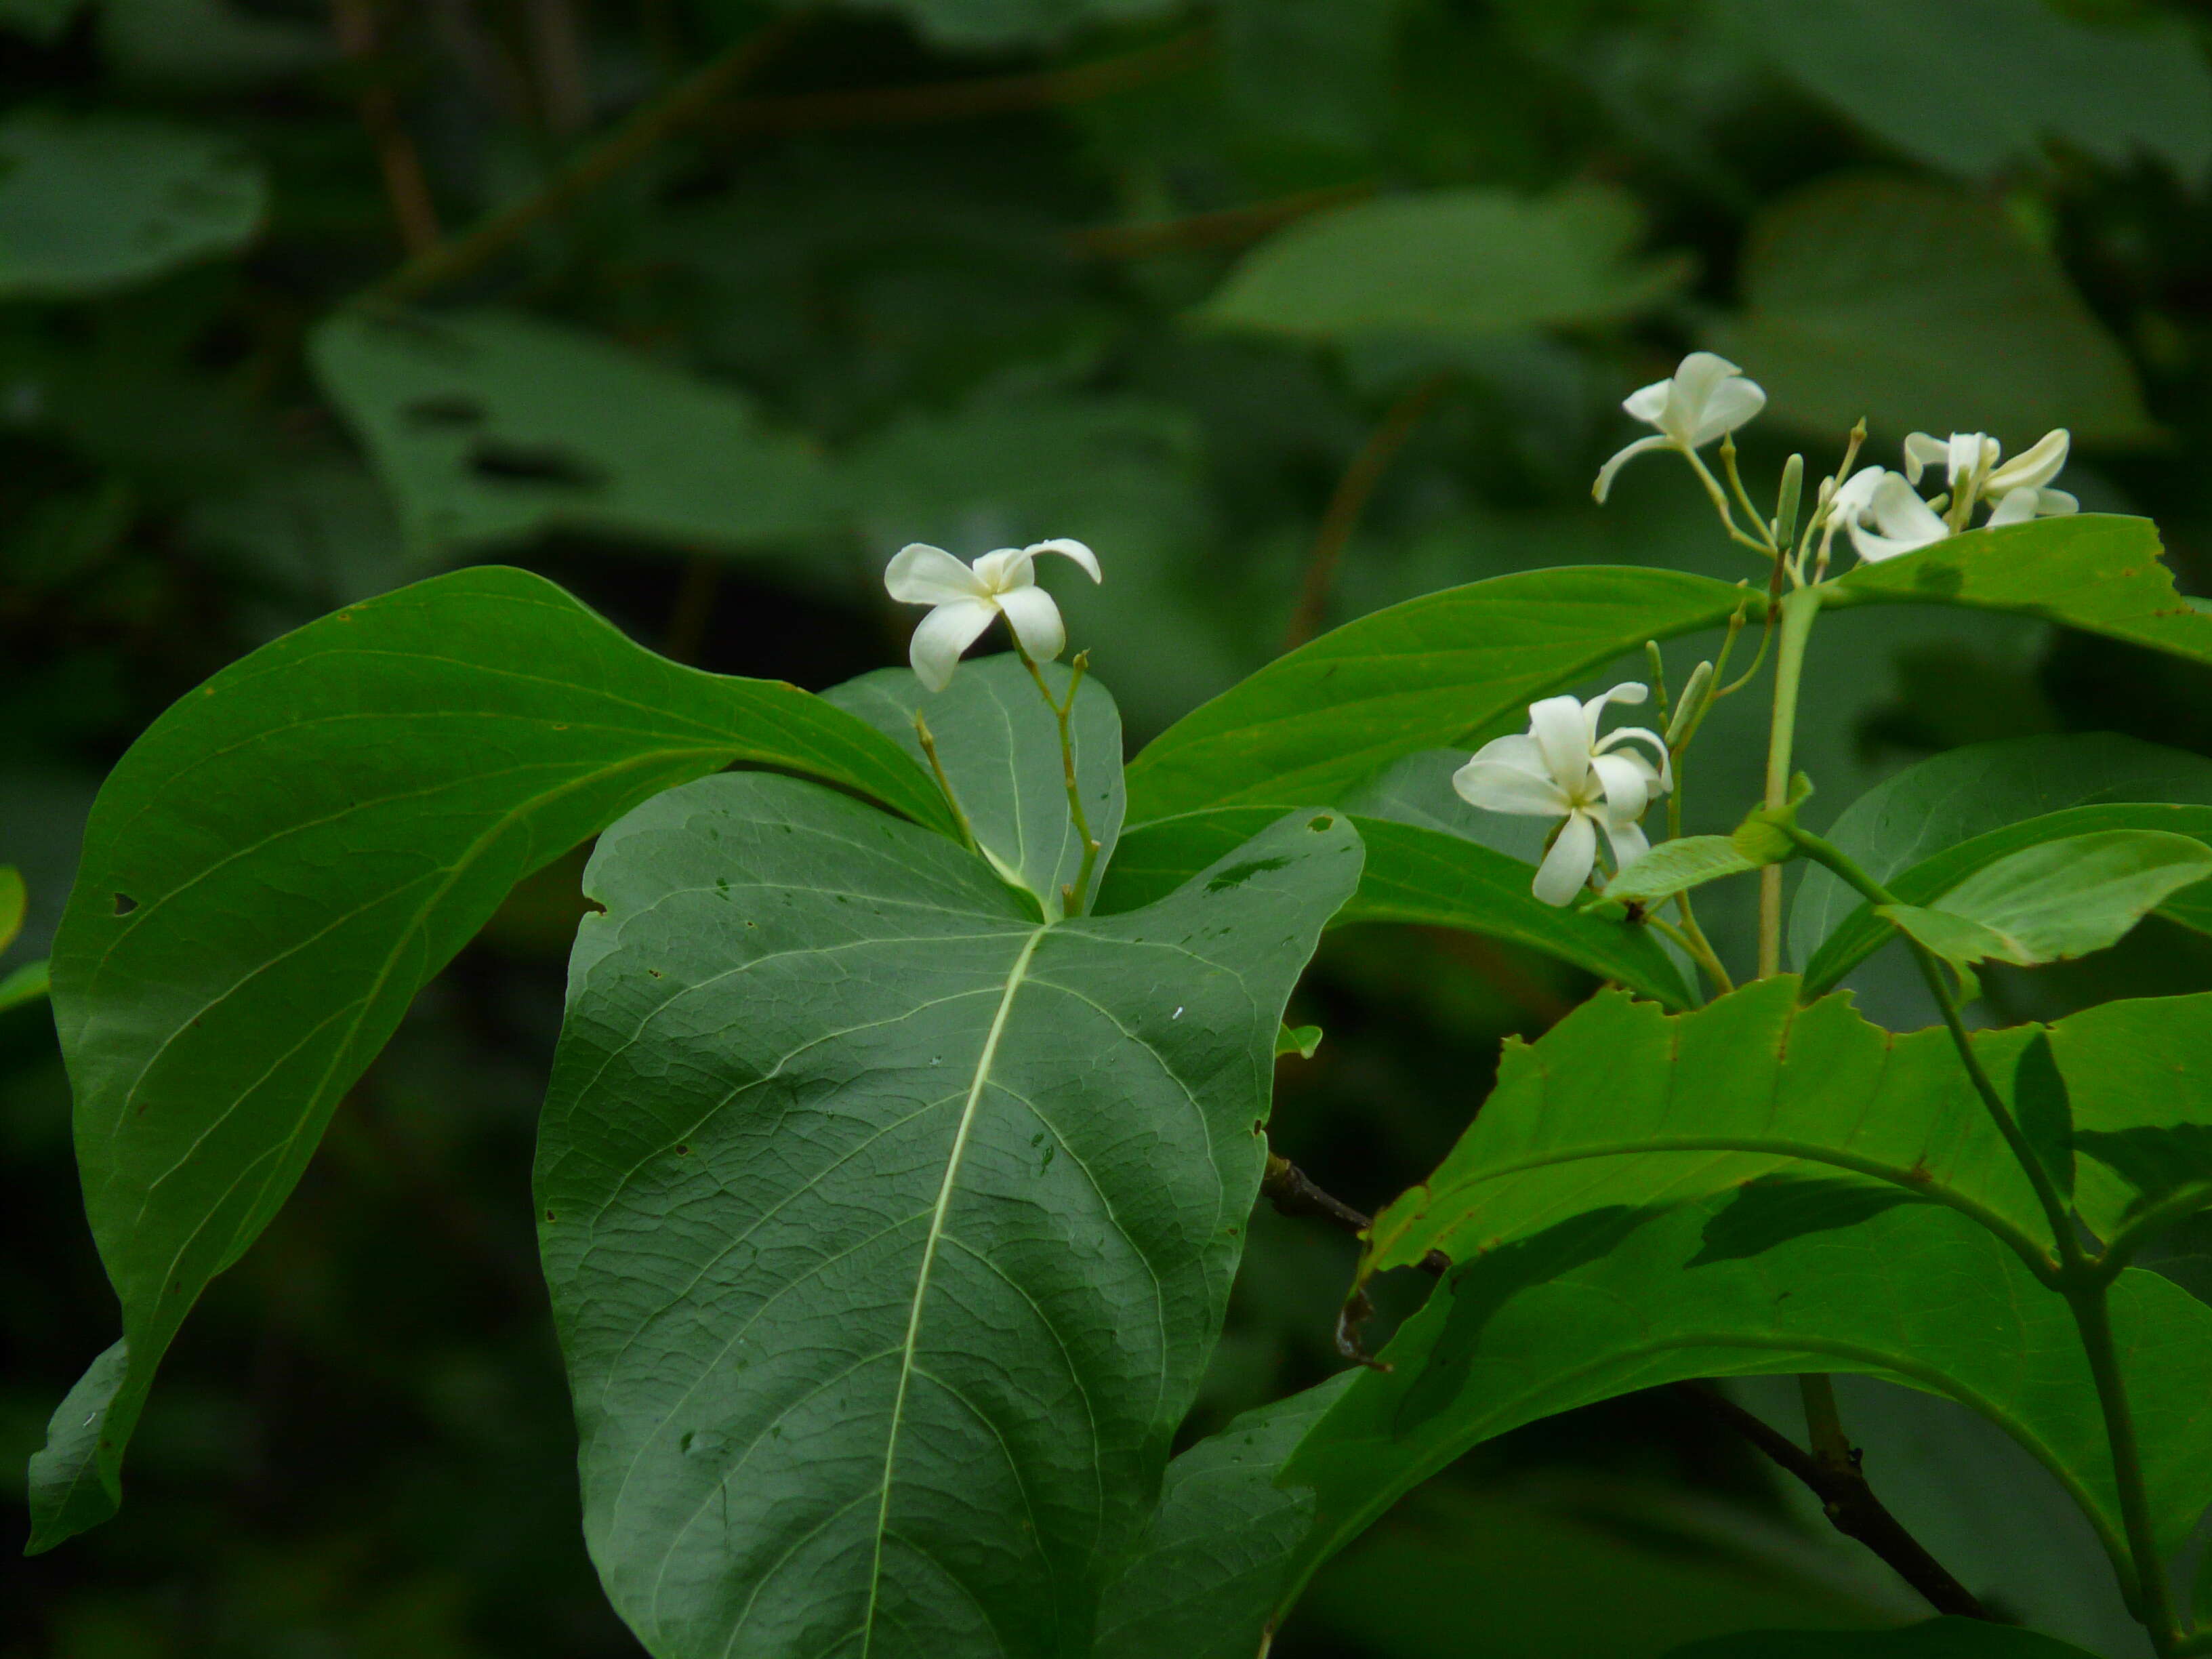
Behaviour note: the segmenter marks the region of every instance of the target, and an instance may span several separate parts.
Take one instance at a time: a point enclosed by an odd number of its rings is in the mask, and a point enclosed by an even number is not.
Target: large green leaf
[[[56,1017],[74,1089],[77,1153],[93,1232],[122,1302],[130,1361],[92,1436],[52,1444],[33,1465],[34,1547],[46,1547],[113,1512],[122,1450],[161,1353],[204,1285],[249,1246],[294,1187],[336,1104],[384,1043],[416,991],[474,933],[515,884],[659,790],[739,761],[799,770],[862,793],[950,832],[935,787],[893,744],[858,720],[787,685],[701,674],[647,653],[548,581],[517,570],[488,568],[446,575],[337,612],[251,653],[169,709],[129,750],[100,790],[52,962]]]
[[[1281,658],[1179,721],[1144,749],[1129,767],[1130,817],[1133,825],[1212,806],[1332,801],[1403,756],[1445,744],[1464,744],[1493,723],[1520,717],[1528,703],[1643,645],[1723,623],[1740,604],[1760,615],[1764,598],[1711,579],[1667,570],[1596,566],[1515,574],[1428,595],[1354,621]]]
[[[1900,771],[1857,798],[1826,835],[1904,902],[1923,903],[1974,870],[2034,842],[2109,828],[2160,829],[2212,841],[2212,760],[2114,734],[2026,738],[1948,750]],[[1824,993],[1893,933],[1854,891],[1823,867],[1805,870],[1790,915],[1790,938],[1792,956],[1805,967],[1807,994]],[[2199,890],[2185,889],[2161,907],[2164,913],[2202,929],[2210,923]]]
[[[2051,1028],[2051,1050],[2063,1077],[2077,1175],[2074,1199],[2078,1212],[2094,1232],[2108,1237],[2151,1203],[2161,1203],[2176,1221],[2187,1208],[2212,1200],[2212,994],[2190,996],[2116,1000],[2072,1016]]]
[[[2204,663],[2212,663],[2212,617],[2178,593],[2171,573],[2161,562],[2157,527],[2145,518],[2086,514],[1965,533],[1887,561],[1858,566],[1826,589],[1828,608],[1893,603],[1941,604],[2028,615]]]
[[[2053,141],[2124,171],[2143,154],[2164,159],[2193,185],[2212,169],[2212,79],[2200,47],[2179,18],[2133,20],[2124,28],[2087,27],[2041,0],[1947,0],[1943,5],[1902,9],[1884,0],[1735,0],[1733,15],[1764,52],[1803,88],[1917,159],[1978,181],[2014,165],[2041,161],[2044,144]],[[1954,67],[1970,60],[1978,74],[1960,77]]]
[[[1335,923],[1397,922],[1453,927],[1547,952],[1673,1007],[1686,1006],[1692,999],[1680,973],[1650,933],[1623,921],[1543,904],[1531,894],[1532,866],[1461,836],[1354,812],[1350,817],[1367,850],[1358,890],[1334,918]],[[1156,901],[1265,826],[1278,814],[1274,808],[1241,806],[1214,809],[1156,821],[1128,834],[1100,892],[1101,910],[1127,910]]]
[[[1312,1486],[1320,1522],[1302,1544],[1280,1612],[1307,1575],[1411,1487],[1478,1443],[1529,1420],[1674,1379],[1814,1370],[1862,1372],[1953,1399],[1996,1422],[2045,1465],[2081,1504],[2124,1576],[2121,1521],[2096,1392],[2066,1304],[2031,1277],[2014,1253],[1961,1217],[1926,1203],[1834,1211],[1817,1232],[1779,1224],[1757,1188],[1662,1212],[1631,1205],[1589,1212],[1474,1258],[1455,1270],[1382,1352],[1390,1372],[1364,1371],[1300,1446],[1283,1475],[1286,1485]],[[2143,1440],[2150,1510],[2162,1549],[2177,1548],[2212,1497],[2212,1446],[2202,1434],[2203,1378],[2212,1362],[2212,1311],[2157,1275],[2130,1269],[2112,1286],[2112,1314]]]
[[[1939,895],[1929,905],[1883,904],[1876,911],[1959,968],[1992,959],[2028,967],[2064,960],[2106,948],[2117,942],[2170,895],[2212,876],[2212,848],[2186,836],[2140,828],[2117,828],[2039,842],[1987,864]]]
[[[71,118],[27,111],[0,125],[0,300],[71,297],[107,292],[240,248],[258,232],[266,209],[266,183],[255,163],[227,142],[164,124],[110,116]]]
[[[1295,1551],[1315,1522],[1312,1492],[1283,1488],[1276,1479],[1302,1437],[1354,1381],[1346,1371],[1294,1395],[1238,1417],[1218,1433],[1178,1455],[1169,1467],[1156,1515],[1141,1550],[1126,1565],[1108,1591],[1100,1619],[1096,1659],[1253,1659],[1255,1635],[1281,1597]]]
[[[27,908],[27,890],[20,871],[13,866],[0,866],[0,951],[4,951],[21,931]]]
[[[2096,1659],[2087,1650],[2035,1632],[1953,1615],[1892,1631],[1873,1632],[1753,1632],[1696,1642],[1671,1650],[1664,1659]]]
[[[1632,197],[1612,186],[1577,185],[1540,198],[1490,189],[1437,191],[1363,202],[1301,220],[1244,258],[1199,315],[1216,325],[1333,342],[1382,335],[1492,336],[1541,326],[1607,321],[1645,311],[1673,295],[1687,274],[1683,260],[1638,261],[1633,252],[1643,234],[1643,216]]]
[[[1844,1185],[1885,1201],[1930,1199],[1984,1218],[2047,1250],[2047,1226],[2028,1182],[1968,1085],[1948,1034],[1939,1030],[1896,1036],[1863,1020],[1844,996],[1799,1006],[1793,980],[1760,981],[1696,1012],[1674,1017],[1615,993],[1602,993],[1530,1045],[1509,1039],[1494,1090],[1437,1170],[1376,1216],[1362,1273],[1419,1263],[1432,1248],[1459,1261],[1606,1207],[1685,1202],[1778,1176],[1788,1176],[1806,1214],[1806,1188]],[[2031,1033],[2015,1030],[1980,1036],[1984,1066],[2002,1082],[2012,1079]]]
[[[585,884],[607,912],[583,923],[539,1152],[540,1240],[579,1413],[586,1537],[616,1606],[661,1659],[796,1650],[905,1656],[1085,1656],[1102,1582],[1152,1515],[1170,1437],[1188,1407],[1219,1327],[1262,1166],[1275,1034],[1285,999],[1325,921],[1357,883],[1360,845],[1341,814],[1295,812],[1156,906],[1042,926],[984,863],[955,843],[803,781],[739,774],[702,780],[648,801],[602,836]]]
[[[408,546],[421,559],[514,544],[554,528],[632,537],[686,547],[736,552],[836,526],[842,520],[822,462],[798,440],[769,433],[742,396],[647,361],[589,335],[515,313],[488,311],[453,316],[341,314],[322,324],[311,342],[314,368],[328,396],[358,434],[396,501]]]
[[[2141,441],[2154,431],[2127,356],[2081,300],[2057,261],[1985,198],[1929,181],[1867,173],[1826,178],[1764,209],[1753,223],[1741,264],[1744,312],[1715,328],[1715,343],[1769,391],[1774,415],[1837,441],[1860,416],[1892,441],[1912,429],[1991,431],[2016,450],[2057,426],[2089,441]]]
[[[908,669],[880,670],[824,692],[824,700],[860,717],[897,742],[921,768],[931,765],[914,720],[918,712],[925,720],[939,762],[982,854],[1004,879],[1036,896],[1044,915],[1056,921],[1062,913],[1062,886],[1073,884],[1081,869],[1084,850],[1068,808],[1058,724],[1018,656],[1008,652],[963,665],[944,692],[928,693]],[[1092,893],[1112,858],[1124,810],[1121,725],[1113,700],[1098,681],[1087,678],[1080,684],[1070,725],[1085,818],[1101,848],[1091,883]],[[1056,662],[1041,668],[1055,698],[1064,699],[1072,671]],[[1214,860],[1211,854],[1187,875]]]

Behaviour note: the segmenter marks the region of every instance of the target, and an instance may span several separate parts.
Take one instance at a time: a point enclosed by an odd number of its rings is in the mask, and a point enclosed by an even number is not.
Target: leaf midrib
[[[1006,988],[980,1053],[949,1154],[926,1238],[900,1358],[899,1373],[888,1431],[866,1607],[861,1628],[863,1659],[871,1655],[883,1566],[883,1544],[887,1533],[894,1473],[908,1389],[916,1367],[916,1349],[934,1260],[977,1110],[1017,996],[1037,947],[1052,926],[1048,922],[1032,929],[1009,970]]]
[[[2039,1241],[1989,1206],[1923,1173],[1917,1179],[1912,1170],[1811,1142],[1781,1138],[1741,1137],[1656,1137],[1630,1141],[1603,1143],[1530,1157],[1487,1168],[1445,1190],[1451,1194],[1468,1194],[1486,1184],[1516,1175],[1583,1161],[1657,1153],[1706,1152],[1769,1154],[1832,1165],[1895,1186],[1911,1194],[1957,1211],[1987,1229],[2035,1267],[2050,1255]],[[1373,1257],[1376,1267],[1413,1265],[1410,1261],[1385,1261],[1377,1249]]]

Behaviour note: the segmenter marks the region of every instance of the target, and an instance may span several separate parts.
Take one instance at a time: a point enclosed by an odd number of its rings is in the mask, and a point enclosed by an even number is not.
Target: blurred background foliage
[[[1598,513],[1588,482],[1626,429],[1617,400],[1697,343],[1733,354],[1773,396],[1744,445],[1755,478],[1801,444],[1817,473],[1862,413],[1884,458],[1907,428],[1987,428],[2014,449],[2064,423],[2087,505],[2155,515],[2185,590],[2203,592],[2212,511],[2212,21],[2175,0],[0,0],[0,858],[27,872],[31,916],[0,972],[43,955],[101,772],[164,705],[242,652],[329,609],[458,562],[496,556],[544,570],[672,656],[817,688],[901,657],[907,627],[878,584],[886,554],[916,538],[961,551],[1070,534],[1101,550],[1108,580],[1065,602],[1138,741],[1312,629],[1431,588],[1554,562],[1658,562],[1741,576],[1690,479],[1646,462]],[[578,1540],[568,1422],[526,1214],[529,1152],[577,901],[574,861],[532,882],[426,996],[351,1101],[297,1197],[187,1328],[141,1431],[122,1518],[36,1562],[0,1556],[0,1655],[580,1658],[639,1651],[603,1605]],[[1279,1655],[1634,1655],[1746,1625],[1889,1623],[1916,1604],[1742,1446],[1675,1395],[1653,1395],[1541,1424],[1486,1449],[1408,1503],[1321,1580]],[[1315,1059],[1284,1062],[1275,1139],[1332,1189],[1370,1206],[1423,1174],[1481,1098],[1504,1036],[1540,1031],[1589,988],[1562,969],[1462,936],[1352,929],[1330,939],[1292,1014],[1328,1031]],[[1956,744],[2049,730],[2119,730],[2212,754],[2212,686],[2180,667],[2021,622],[1894,611],[1838,617],[1818,641],[1806,698],[1817,824],[1897,765]],[[2045,1477],[1994,1432],[1937,1401],[1847,1382],[1844,1401],[1879,1491],[1993,1602],[2112,1656],[2140,1654],[2087,1534]],[[0,1015],[0,1521],[21,1537],[23,1457],[116,1318],[80,1214],[52,1023],[39,1004]],[[1196,1431],[1327,1372],[1348,1242],[1263,1212]],[[1994,988],[1997,1018],[2212,977],[2185,935],[2154,924],[2113,957]],[[1749,696],[1715,717],[1694,769],[1692,825],[1725,824],[1753,790]],[[1915,1019],[1911,997],[1869,964],[1859,989],[1877,1014]],[[2169,1252],[2172,1276],[2212,1291],[2212,1237]]]

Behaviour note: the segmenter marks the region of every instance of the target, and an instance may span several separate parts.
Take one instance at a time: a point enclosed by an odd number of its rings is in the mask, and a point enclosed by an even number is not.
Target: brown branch
[[[333,27],[341,51],[362,77],[356,100],[362,122],[370,137],[405,251],[411,259],[427,255],[440,244],[441,231],[419,155],[402,119],[396,94],[378,65],[377,29],[374,0],[331,0]]]
[[[1294,650],[1319,631],[1341,554],[1383,472],[1449,381],[1449,374],[1440,373],[1429,377],[1398,400],[1354,457],[1343,475],[1330,501],[1311,551],[1297,605],[1283,639],[1282,650]]]
[[[1122,91],[1195,65],[1211,53],[1215,45],[1211,32],[1201,28],[1146,48],[1067,69],[974,78],[955,82],[750,98],[734,104],[717,117],[714,125],[723,132],[777,133],[958,120],[1085,101]]]
[[[1363,183],[1313,189],[1246,206],[1195,214],[1154,222],[1094,227],[1068,232],[1063,240],[1070,252],[1079,256],[1105,258],[1137,258],[1188,250],[1240,246],[1257,240],[1285,224],[1314,212],[1358,200],[1372,193],[1373,185]]]
[[[783,47],[801,26],[805,14],[793,11],[718,56],[661,96],[640,107],[538,190],[491,215],[451,242],[418,252],[363,296],[366,301],[388,303],[413,299],[473,270],[519,240],[533,226],[565,210],[647,154],[664,139],[698,118]],[[339,4],[358,3],[360,0],[335,0]]]
[[[1905,1528],[1881,1502],[1863,1474],[1859,1452],[1853,1449],[1843,1465],[1817,1457],[1706,1382],[1695,1380],[1672,1384],[1674,1392],[1732,1430],[1819,1497],[1832,1526],[1857,1540],[1892,1568],[1939,1613],[2002,1623]]]

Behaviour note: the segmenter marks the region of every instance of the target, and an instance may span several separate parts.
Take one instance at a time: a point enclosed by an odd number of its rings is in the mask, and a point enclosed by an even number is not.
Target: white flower
[[[1672,788],[1671,766],[1665,744],[1655,732],[1642,727],[1622,728],[1600,738],[1597,726],[1608,702],[1642,703],[1649,693],[1641,684],[1625,683],[1586,702],[1567,695],[1531,704],[1529,732],[1498,738],[1486,745],[1453,775],[1454,788],[1469,804],[1492,811],[1565,819],[1532,884],[1534,896],[1549,905],[1564,906],[1586,884],[1595,861],[1598,829],[1604,830],[1619,868],[1646,852],[1650,844],[1637,823],[1652,797]],[[1636,740],[1650,744],[1658,764],[1635,752],[1614,752],[1617,745]]]
[[[1741,427],[1759,413],[1766,401],[1763,389],[1742,376],[1738,367],[1712,353],[1698,351],[1684,358],[1672,378],[1641,388],[1622,402],[1625,412],[1658,428],[1656,434],[1632,442],[1605,462],[1592,489],[1596,501],[1605,502],[1617,471],[1634,455],[1654,449],[1674,449],[1686,454]]]
[[[1878,466],[1869,466],[1856,473],[1836,491],[1830,510],[1832,520],[1845,526],[1860,559],[1875,563],[1905,553],[1946,538],[1952,532],[1944,520],[1917,495],[1905,477]]]
[[[910,647],[911,667],[928,690],[939,692],[949,684],[962,654],[1000,615],[1005,616],[1022,651],[1036,662],[1054,659],[1065,645],[1065,626],[1053,598],[1036,585],[1032,559],[1040,553],[1060,553],[1082,567],[1096,583],[1103,579],[1093,551],[1079,541],[1057,538],[1023,548],[995,550],[967,564],[936,546],[910,544],[893,557],[885,570],[885,587],[894,600],[933,607],[916,628]]]
[[[2047,487],[2068,460],[2071,436],[2065,428],[2052,429],[2028,450],[2000,465],[2001,447],[1997,440],[1982,433],[1952,434],[1944,441],[1923,433],[1910,434],[1905,442],[1905,477],[1917,485],[1925,467],[1940,459],[1945,463],[1947,483],[1956,498],[1964,491],[1967,514],[1981,500],[1996,503],[1987,522],[1991,526],[2021,523],[2037,516],[2063,515],[2078,512],[2078,500],[2067,492]]]

